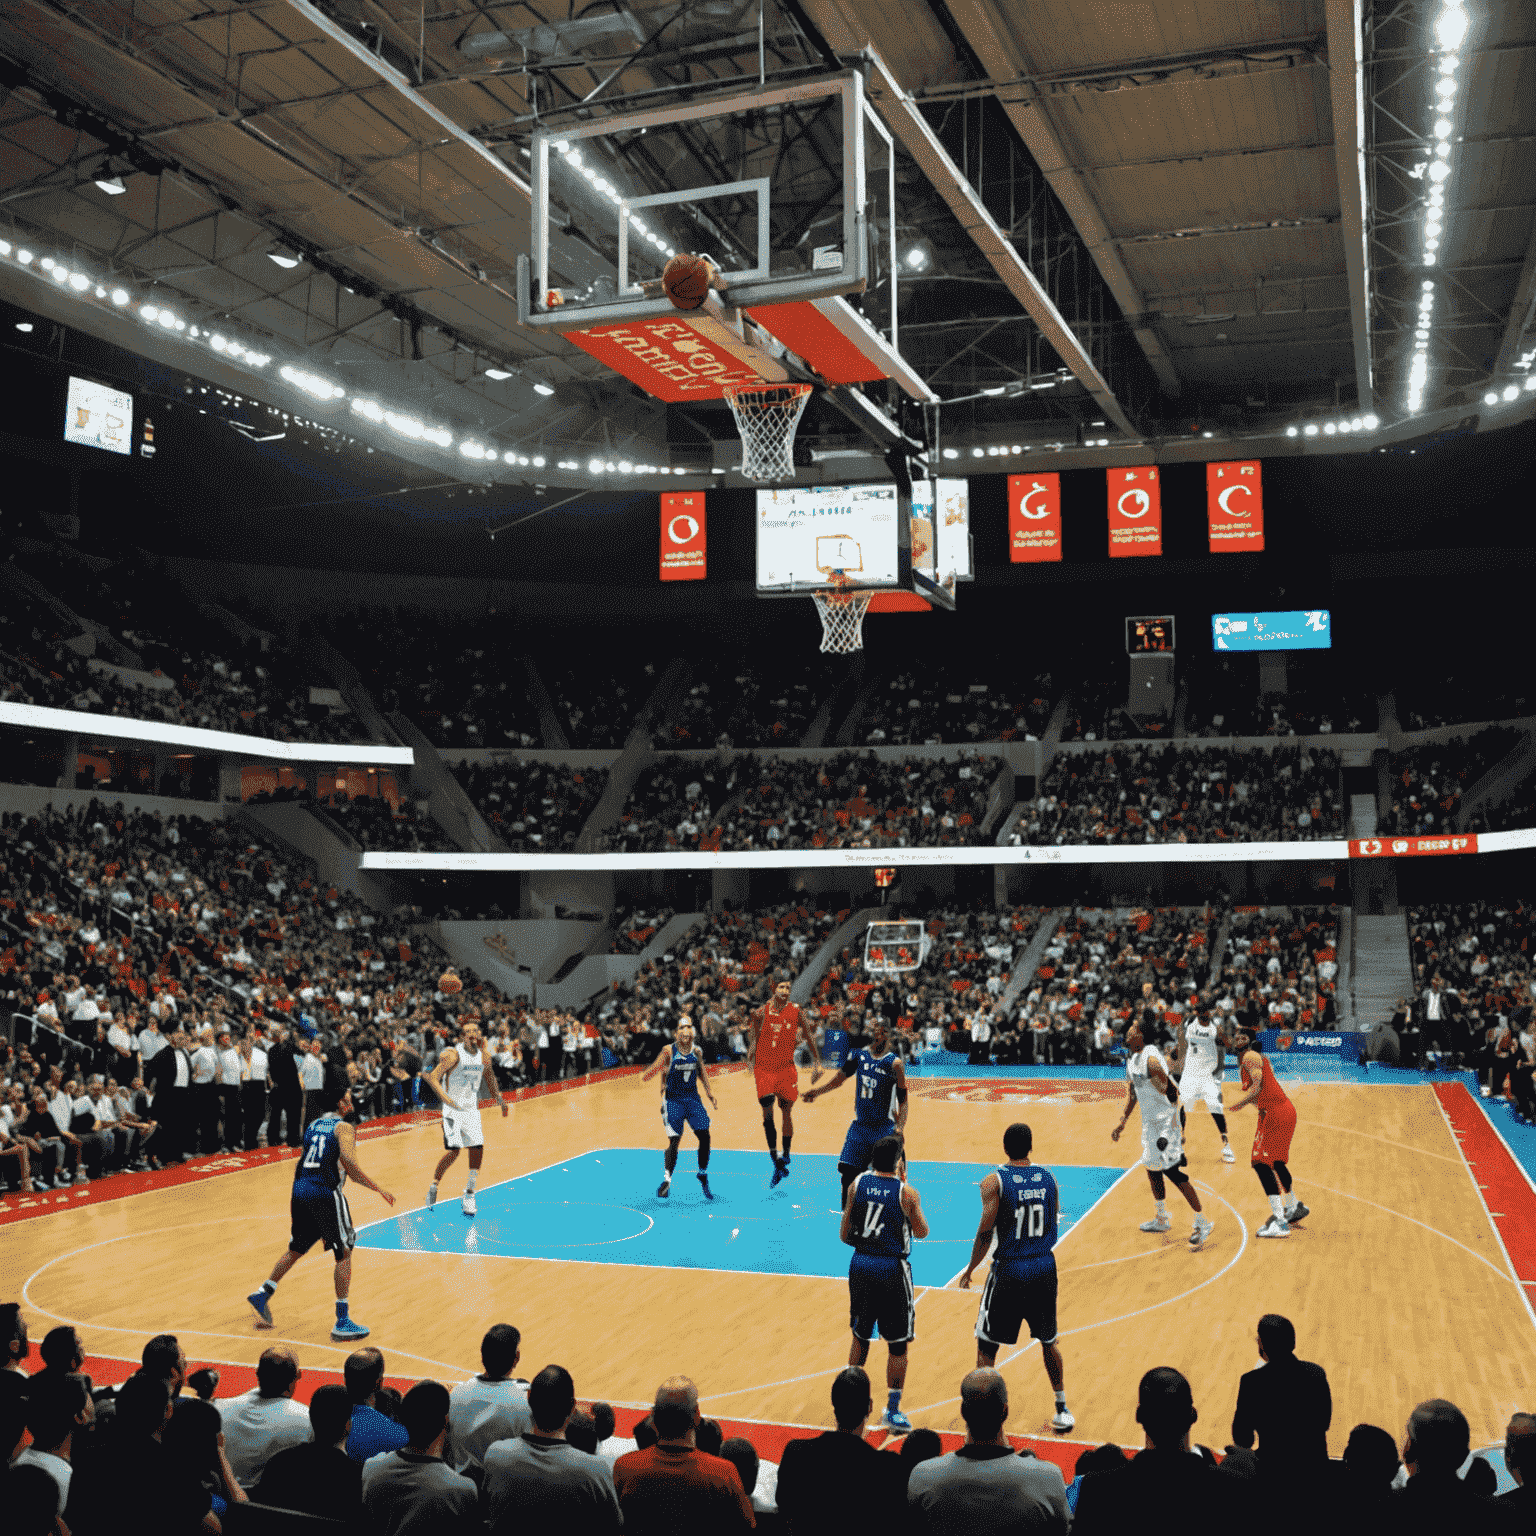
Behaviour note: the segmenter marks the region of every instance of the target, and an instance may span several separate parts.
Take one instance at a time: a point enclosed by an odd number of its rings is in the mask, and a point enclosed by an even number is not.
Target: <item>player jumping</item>
[[[657,1190],[658,1197],[668,1198],[684,1124],[692,1126],[697,1138],[698,1177],[705,1199],[714,1200],[707,1175],[711,1146],[710,1119],[699,1098],[700,1087],[714,1109],[718,1110],[701,1053],[694,1050],[694,1029],[690,1019],[685,1015],[680,1021],[673,1044],[664,1045],[652,1066],[643,1074],[642,1083],[661,1071],[661,1110],[668,1137],[664,1178]]]
[[[968,1290],[975,1270],[985,1258],[996,1233],[996,1248],[981,1300],[975,1329],[978,1368],[994,1368],[1000,1345],[1015,1345],[1024,1322],[1041,1345],[1042,1359],[1056,1399],[1051,1428],[1063,1433],[1072,1429],[1076,1422],[1066,1405],[1063,1358],[1057,1342],[1057,1270],[1053,1249],[1058,1236],[1059,1198],[1056,1181],[1048,1170],[1031,1165],[1032,1131],[1028,1124],[1014,1123],[1004,1132],[1003,1147],[1007,1161],[980,1182],[982,1212],[969,1262],[957,1285]]]
[[[460,1207],[466,1216],[476,1216],[476,1185],[483,1158],[484,1136],[479,1105],[482,1084],[486,1095],[499,1101],[503,1119],[510,1111],[495,1079],[492,1060],[483,1048],[483,1040],[478,1023],[465,1024],[457,1047],[447,1047],[430,1073],[423,1079],[441,1102],[444,1153],[437,1163],[427,1195],[428,1208],[436,1204],[440,1180],[457,1158],[461,1149],[467,1149],[469,1169]]]
[[[1224,1068],[1225,1042],[1217,1025],[1202,1015],[1191,1022],[1181,1019],[1178,1029],[1177,1058],[1181,1070],[1178,1075],[1181,1104],[1179,1114],[1181,1133],[1186,1129],[1186,1107],[1203,1100],[1221,1137],[1223,1162],[1231,1163],[1235,1160],[1229,1141],[1222,1097],[1222,1076]]]
[[[1287,1238],[1293,1225],[1305,1219],[1311,1212],[1295,1195],[1287,1163],[1297,1120],[1295,1109],[1263,1054],[1257,1033],[1240,1027],[1235,1036],[1244,1093],[1231,1107],[1233,1113],[1253,1102],[1258,1108],[1258,1124],[1251,1154],[1252,1165],[1268,1198],[1273,1215],[1254,1234],[1261,1238]]]
[[[915,1336],[915,1302],[909,1257],[911,1238],[925,1239],[929,1231],[917,1190],[905,1182],[905,1166],[899,1137],[887,1134],[871,1148],[871,1168],[855,1177],[842,1218],[839,1239],[855,1249],[849,1272],[851,1339],[849,1366],[865,1366],[876,1329],[888,1348],[887,1373],[888,1405],[881,1422],[896,1433],[909,1433],[912,1423],[899,1409],[907,1372],[908,1346]]]
[[[295,1172],[290,1201],[291,1241],[260,1288],[246,1298],[264,1329],[275,1326],[268,1302],[282,1279],[317,1240],[333,1251],[336,1319],[330,1337],[343,1342],[365,1339],[371,1330],[349,1317],[348,1303],[355,1236],[344,1186],[348,1177],[377,1193],[392,1207],[396,1198],[373,1181],[356,1160],[355,1128],[342,1118],[353,1110],[347,1086],[333,1083],[316,1094],[322,1113],[306,1128],[302,1154]]]
[[[775,1186],[788,1176],[793,1132],[792,1107],[799,1095],[794,1055],[798,1040],[803,1038],[812,1055],[812,1085],[821,1077],[823,1070],[815,1038],[798,1005],[790,1001],[791,984],[784,979],[775,986],[773,997],[753,1019],[748,1058],[754,1072],[757,1099],[762,1110],[764,1131],[774,1170],[771,1183]],[[775,1097],[783,1117],[783,1156],[778,1156],[773,1107]]]
[[[869,1167],[874,1144],[894,1130],[903,1134],[908,1114],[908,1093],[904,1066],[898,1054],[888,1049],[887,1029],[883,1019],[877,1018],[870,1026],[871,1045],[854,1051],[829,1083],[806,1090],[806,1103],[837,1089],[852,1076],[856,1081],[855,1117],[851,1122],[837,1166],[842,1180],[842,1207],[847,1207],[849,1189],[857,1175]]]
[[[1202,1247],[1214,1224],[1203,1213],[1200,1198],[1183,1169],[1185,1164],[1176,1093],[1169,1080],[1165,1062],[1157,1047],[1146,1044],[1139,1025],[1133,1021],[1126,1031],[1128,1094],[1122,1119],[1112,1132],[1112,1141],[1118,1142],[1133,1109],[1140,1105],[1143,1127],[1142,1163],[1146,1168],[1156,1204],[1156,1216],[1139,1226],[1142,1232],[1165,1233],[1172,1227],[1165,1199],[1165,1177],[1172,1180],[1196,1216],[1188,1242],[1192,1250]]]

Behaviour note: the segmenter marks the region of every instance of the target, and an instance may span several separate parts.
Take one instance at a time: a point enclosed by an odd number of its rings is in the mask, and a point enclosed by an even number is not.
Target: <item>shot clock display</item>
[[[1138,616],[1125,619],[1127,655],[1137,655],[1171,653],[1175,651],[1175,622],[1173,616]]]

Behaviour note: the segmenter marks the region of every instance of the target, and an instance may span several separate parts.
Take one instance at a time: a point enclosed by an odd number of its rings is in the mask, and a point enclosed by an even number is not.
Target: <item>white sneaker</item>
[[[1171,1218],[1165,1217],[1156,1217],[1140,1224],[1139,1230],[1146,1233],[1165,1233],[1171,1230]]]
[[[1050,1422],[1052,1429],[1061,1432],[1066,1432],[1075,1427],[1075,1417],[1063,1406],[1057,1410]]]
[[[461,1207],[463,1214],[469,1217],[474,1217],[477,1213],[476,1201],[473,1193],[464,1193],[461,1202]]]
[[[1484,1098],[1490,1098],[1492,1094],[1492,1089],[1485,1084],[1480,1087],[1480,1095]]]
[[[1290,1234],[1290,1228],[1288,1223],[1272,1215],[1258,1230],[1255,1235],[1259,1238],[1288,1238]]]
[[[1229,1144],[1224,1144],[1221,1153],[1221,1159],[1224,1163],[1231,1164],[1235,1162],[1235,1155],[1232,1148]]]
[[[1196,1216],[1189,1240],[1189,1244],[1192,1250],[1197,1250],[1201,1248],[1213,1229],[1214,1223],[1202,1214]]]

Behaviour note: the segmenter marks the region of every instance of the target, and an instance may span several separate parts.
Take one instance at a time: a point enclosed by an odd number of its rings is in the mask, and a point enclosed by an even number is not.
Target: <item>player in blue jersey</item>
[[[913,1426],[899,1407],[907,1372],[908,1345],[915,1336],[915,1303],[909,1256],[911,1238],[924,1239],[930,1230],[917,1191],[906,1182],[900,1137],[891,1133],[880,1139],[871,1150],[871,1168],[855,1176],[841,1221],[840,1239],[855,1249],[849,1269],[850,1316],[852,1335],[849,1366],[865,1366],[876,1329],[887,1345],[888,1405],[881,1423],[897,1433],[906,1434]]]
[[[662,1198],[668,1198],[684,1124],[693,1127],[698,1143],[698,1177],[705,1199],[714,1199],[706,1176],[711,1148],[710,1119],[700,1099],[700,1088],[717,1111],[718,1106],[709,1083],[702,1053],[696,1050],[692,1020],[685,1016],[681,1019],[673,1044],[663,1046],[652,1066],[643,1074],[642,1082],[662,1072],[661,1109],[668,1138],[664,1178],[656,1193]]]
[[[873,1146],[887,1134],[904,1132],[908,1110],[908,1093],[904,1066],[898,1054],[888,1048],[886,1023],[877,1017],[870,1029],[871,1044],[853,1052],[833,1078],[825,1084],[807,1090],[804,1096],[807,1104],[838,1088],[851,1077],[856,1081],[855,1112],[837,1165],[842,1179],[842,1204],[846,1208],[849,1189],[858,1174],[869,1168]]]
[[[1059,1221],[1058,1190],[1052,1173],[1031,1163],[1032,1131],[1028,1124],[1014,1123],[1004,1132],[1006,1162],[985,1178],[980,1185],[982,1212],[969,1263],[957,1285],[968,1290],[974,1272],[986,1256],[996,1235],[996,1247],[982,1295],[976,1326],[978,1368],[994,1368],[999,1346],[1016,1344],[1022,1324],[1027,1322],[1031,1337],[1040,1340],[1043,1362],[1055,1394],[1055,1413],[1050,1426],[1061,1433],[1073,1429],[1076,1420],[1066,1407],[1063,1358],[1057,1340],[1057,1271],[1054,1253]]]
[[[355,1236],[344,1186],[348,1177],[377,1193],[392,1207],[396,1197],[373,1181],[357,1161],[354,1127],[342,1118],[353,1110],[346,1083],[332,1082],[316,1095],[322,1113],[307,1126],[291,1193],[291,1239],[266,1282],[246,1299],[258,1315],[258,1327],[274,1327],[269,1301],[278,1284],[317,1240],[333,1251],[336,1318],[330,1337],[338,1342],[367,1338],[370,1329],[350,1318],[348,1308]]]

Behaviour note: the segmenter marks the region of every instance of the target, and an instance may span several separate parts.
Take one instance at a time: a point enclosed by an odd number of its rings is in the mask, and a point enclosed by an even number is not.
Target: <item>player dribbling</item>
[[[765,1137],[774,1168],[771,1183],[774,1187],[788,1176],[793,1132],[792,1106],[798,1097],[798,1079],[793,1055],[800,1038],[809,1046],[813,1061],[812,1085],[821,1077],[823,1071],[818,1047],[799,1006],[790,1001],[791,983],[783,979],[774,988],[774,995],[752,1022],[748,1057],[754,1073],[756,1095],[762,1111]],[[776,1098],[783,1120],[783,1155],[779,1157],[773,1108]]]
[[[479,1104],[483,1084],[485,1096],[497,1099],[504,1119],[510,1108],[501,1095],[478,1023],[465,1024],[458,1045],[446,1048],[431,1072],[422,1079],[440,1100],[444,1153],[437,1163],[427,1195],[427,1207],[435,1206],[440,1180],[462,1151],[467,1149],[469,1169],[461,1202],[463,1214],[473,1218],[477,1213],[475,1193],[484,1150],[484,1135]]]
[[[642,1083],[662,1072],[661,1097],[662,1115],[668,1137],[664,1177],[657,1190],[658,1197],[668,1198],[684,1125],[691,1126],[697,1138],[698,1179],[705,1199],[714,1200],[707,1174],[711,1147],[710,1118],[699,1098],[701,1087],[713,1108],[718,1109],[701,1053],[695,1050],[694,1029],[690,1019],[685,1015],[680,1021],[673,1044],[664,1045],[653,1064],[642,1076]]]

